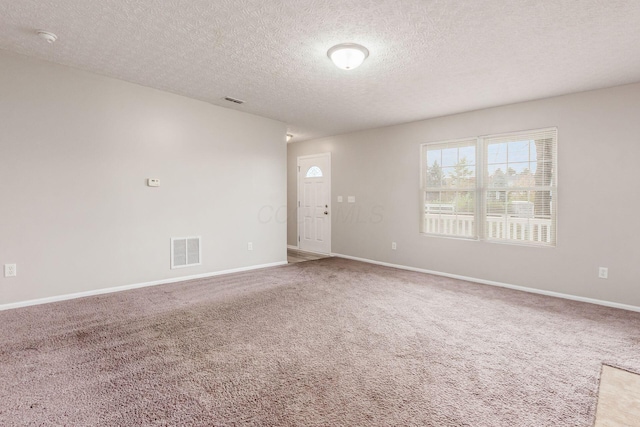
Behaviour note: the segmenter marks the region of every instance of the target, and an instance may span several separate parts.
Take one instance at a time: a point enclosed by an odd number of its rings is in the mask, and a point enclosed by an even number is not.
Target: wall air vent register
[[[171,238],[171,269],[187,267],[190,266],[201,265],[201,236],[196,236],[194,237],[187,237]]]

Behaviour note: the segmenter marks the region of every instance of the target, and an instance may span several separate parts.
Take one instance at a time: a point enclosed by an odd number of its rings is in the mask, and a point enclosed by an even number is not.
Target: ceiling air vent
[[[245,101],[230,97],[224,97],[223,99],[227,101],[232,102],[237,104],[241,104],[245,103]]]

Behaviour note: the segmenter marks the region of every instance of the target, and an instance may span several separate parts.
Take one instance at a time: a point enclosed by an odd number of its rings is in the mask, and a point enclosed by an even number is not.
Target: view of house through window
[[[547,129],[502,135],[488,136],[442,143],[429,143],[422,146],[422,173],[424,208],[422,216],[422,232],[426,234],[551,246],[555,246],[557,193],[556,176],[556,157],[557,129]]]
[[[475,223],[476,201],[476,139],[465,141],[428,145],[426,151],[426,179],[424,232],[465,237],[476,237]]]

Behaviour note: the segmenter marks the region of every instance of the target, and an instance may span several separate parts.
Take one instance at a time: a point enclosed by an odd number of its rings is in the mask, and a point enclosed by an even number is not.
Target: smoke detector
[[[50,44],[54,43],[57,39],[58,37],[53,33],[47,31],[41,30],[39,30],[36,32],[39,37],[44,40],[48,43]]]

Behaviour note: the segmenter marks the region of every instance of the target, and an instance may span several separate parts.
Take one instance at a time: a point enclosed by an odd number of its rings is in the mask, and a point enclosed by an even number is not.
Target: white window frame
[[[426,236],[480,241],[541,247],[557,247],[558,178],[558,156],[557,152],[558,140],[558,131],[556,127],[539,129],[511,132],[450,140],[429,142],[420,145],[420,233]],[[428,189],[435,191],[439,189],[427,186],[427,172],[426,155],[427,147],[435,145],[453,146],[475,140],[475,178],[476,182],[474,187],[467,189],[460,188],[459,191],[472,191],[475,196],[475,211],[473,216],[474,232],[470,237],[457,234],[447,234],[435,232],[426,232],[425,228],[426,220],[426,196]],[[487,155],[489,145],[495,140],[506,140],[513,139],[517,141],[519,137],[529,137],[546,133],[553,135],[551,181],[549,186],[518,187],[507,187],[503,190],[496,187],[492,188],[488,187],[488,162]],[[528,224],[528,239],[504,238],[492,237],[486,229],[487,219],[487,195],[489,191],[551,191],[553,204],[551,209],[549,223],[544,225],[545,229],[539,225]],[[540,234],[542,229],[549,234],[549,242],[534,240],[530,237],[534,229]],[[511,226],[507,220],[507,227]]]

